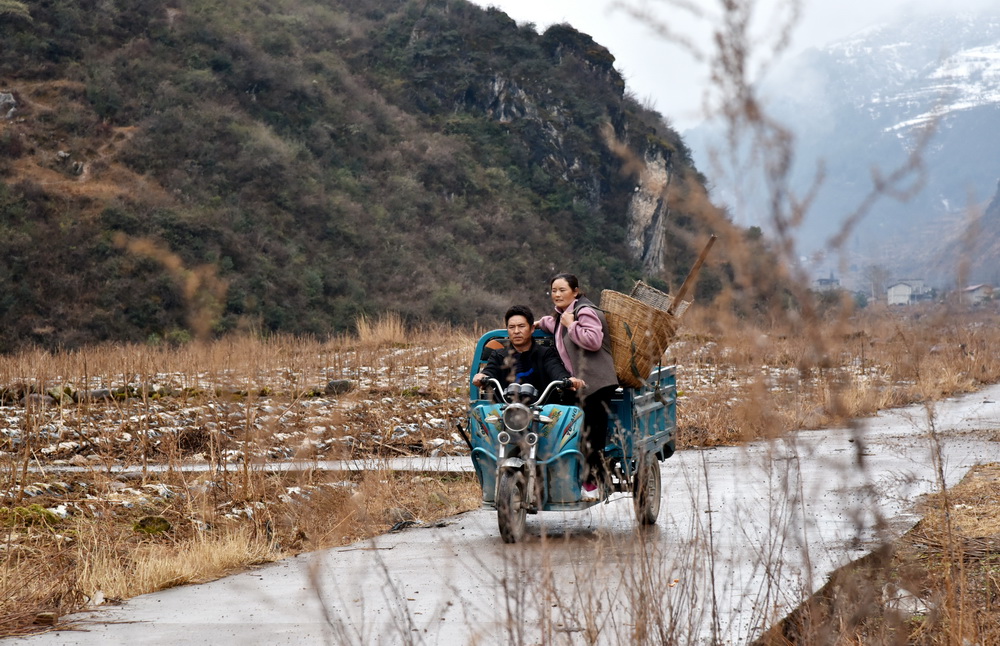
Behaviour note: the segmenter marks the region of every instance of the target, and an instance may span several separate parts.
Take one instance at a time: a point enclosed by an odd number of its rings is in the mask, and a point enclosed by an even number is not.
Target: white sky
[[[471,0],[480,5],[498,7],[519,23],[532,22],[540,32],[552,24],[567,22],[609,49],[616,58],[616,67],[625,77],[628,90],[641,100],[649,102],[681,132],[696,125],[703,119],[703,98],[708,87],[708,64],[696,59],[690,50],[697,49],[707,55],[710,47],[720,11],[721,0]],[[940,0],[800,0],[800,15],[791,46],[783,56],[788,56],[811,46],[821,46],[904,11],[915,11],[921,4],[941,6]],[[758,52],[773,51],[779,24],[787,22],[791,0],[748,0],[754,7],[751,32],[755,37]],[[996,0],[948,0],[950,9],[980,6]],[[642,21],[629,13],[628,7],[652,17]],[[666,27],[673,36],[665,36],[651,27],[656,24]],[[678,46],[676,38],[689,39],[689,46]],[[697,17],[693,11],[704,12]]]

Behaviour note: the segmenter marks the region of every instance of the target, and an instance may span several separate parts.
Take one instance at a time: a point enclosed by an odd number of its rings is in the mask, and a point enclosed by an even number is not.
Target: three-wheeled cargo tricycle
[[[554,393],[570,384],[554,381],[542,393],[516,384],[495,395],[497,403],[471,381],[474,375],[481,371],[493,349],[508,341],[506,329],[488,332],[479,339],[469,373],[470,397],[468,431],[474,469],[482,489],[484,505],[496,507],[501,538],[508,543],[520,541],[525,531],[527,513],[580,510],[605,501],[615,492],[631,493],[638,522],[645,525],[656,523],[661,499],[660,461],[672,456],[675,447],[676,391],[674,367],[656,367],[641,388],[619,388],[612,399],[607,444],[603,451],[608,477],[597,500],[584,500],[581,480],[586,459],[580,445],[584,414],[579,406],[554,403]],[[534,334],[535,343],[553,344],[553,337],[538,330]],[[493,382],[495,394],[500,390],[500,383]]]

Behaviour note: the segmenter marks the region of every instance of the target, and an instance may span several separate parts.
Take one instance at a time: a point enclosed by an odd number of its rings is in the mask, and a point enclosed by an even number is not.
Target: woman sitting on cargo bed
[[[558,352],[570,374],[583,381],[583,387],[576,390],[584,412],[584,427],[582,445],[586,460],[584,471],[583,495],[585,499],[600,499],[598,485],[606,480],[602,451],[606,444],[611,398],[619,385],[610,348],[610,335],[604,313],[580,291],[577,276],[561,272],[550,280],[550,293],[556,314],[542,317],[535,325],[554,335]]]

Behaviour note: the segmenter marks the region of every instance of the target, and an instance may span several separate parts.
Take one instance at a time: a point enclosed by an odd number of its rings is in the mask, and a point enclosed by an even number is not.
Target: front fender
[[[519,457],[508,457],[499,461],[498,466],[498,473],[504,470],[519,470],[524,468],[526,464],[525,460]]]

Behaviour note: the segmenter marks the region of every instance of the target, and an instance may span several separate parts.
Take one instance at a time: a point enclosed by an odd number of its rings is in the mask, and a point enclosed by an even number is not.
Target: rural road
[[[637,531],[627,497],[574,514],[545,513],[529,518],[529,536],[523,544],[504,545],[497,535],[495,514],[487,508],[453,517],[442,527],[413,528],[344,547],[304,555],[203,585],[180,587],[131,599],[123,605],[75,615],[76,629],[7,640],[27,644],[446,644],[629,644],[640,642],[687,644],[744,644],[824,584],[830,572],[905,532],[916,521],[912,507],[920,495],[957,483],[974,464],[999,461],[1000,385],[979,392],[936,404],[931,434],[929,413],[920,406],[884,412],[851,428],[799,432],[770,443],[680,452],[662,464],[664,497],[657,526]]]

